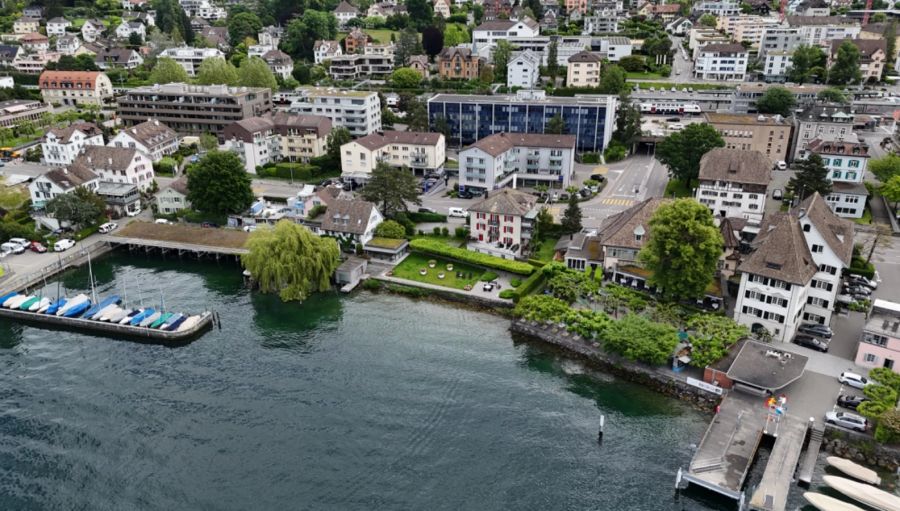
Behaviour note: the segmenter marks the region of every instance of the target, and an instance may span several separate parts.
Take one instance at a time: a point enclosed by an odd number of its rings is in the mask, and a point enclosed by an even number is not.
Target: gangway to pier
[[[793,480],[793,475],[799,461],[809,422],[789,416],[782,418],[778,427],[778,435],[773,446],[760,483],[750,499],[750,506],[751,510],[768,511],[783,511],[786,507],[787,499]]]

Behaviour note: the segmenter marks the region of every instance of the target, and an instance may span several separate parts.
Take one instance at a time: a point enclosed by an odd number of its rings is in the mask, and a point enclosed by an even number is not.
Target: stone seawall
[[[538,323],[519,320],[513,320],[510,329],[513,333],[539,340],[558,347],[577,355],[613,374],[629,381],[643,385],[651,389],[693,404],[700,410],[711,412],[723,397],[687,384],[685,377],[650,366],[628,360],[622,357],[605,352],[597,343],[581,338],[555,326],[546,326]],[[698,375],[698,380],[703,376]]]
[[[859,463],[868,465],[883,470],[888,470],[895,473],[900,465],[900,447],[885,446],[877,443],[869,436],[841,429],[830,425],[826,425],[826,439],[823,444],[823,449],[829,453]]]

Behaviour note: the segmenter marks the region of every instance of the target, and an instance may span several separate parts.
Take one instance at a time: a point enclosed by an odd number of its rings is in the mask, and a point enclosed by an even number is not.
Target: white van
[[[23,249],[27,249],[31,244],[29,241],[23,238],[10,238],[7,243],[15,243],[21,245]]]
[[[450,207],[448,210],[448,217],[457,217],[466,218],[468,217],[468,213],[465,209],[457,207]]]

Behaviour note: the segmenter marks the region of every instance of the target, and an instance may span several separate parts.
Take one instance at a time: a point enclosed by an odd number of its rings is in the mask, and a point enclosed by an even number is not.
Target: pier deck
[[[787,499],[793,479],[793,475],[800,457],[808,423],[793,417],[787,416],[782,419],[778,427],[778,435],[765,468],[762,479],[750,501],[750,508],[762,511],[782,511],[786,508]],[[771,424],[769,433],[773,433]]]
[[[189,252],[203,254],[240,255],[249,253],[248,249],[223,246],[204,245],[185,243],[181,242],[117,236],[109,236],[107,241],[111,244],[142,247],[183,252]]]
[[[809,443],[807,447],[806,454],[800,466],[798,480],[806,485],[810,485],[818,456],[824,437],[824,425],[818,422],[813,425]]]

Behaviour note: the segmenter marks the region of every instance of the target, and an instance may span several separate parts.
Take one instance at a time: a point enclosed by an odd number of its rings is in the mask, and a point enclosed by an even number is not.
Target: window
[[[841,166],[842,164],[842,159],[838,158],[834,158],[836,159],[832,160],[832,165],[836,167]]]
[[[811,228],[811,224],[807,223],[803,225],[803,231],[806,232],[810,232]]]
[[[876,363],[878,359],[877,358],[874,354],[868,353],[864,355],[864,361],[867,363]]]
[[[823,245],[813,244],[811,250],[814,253],[822,253],[824,249]]]

